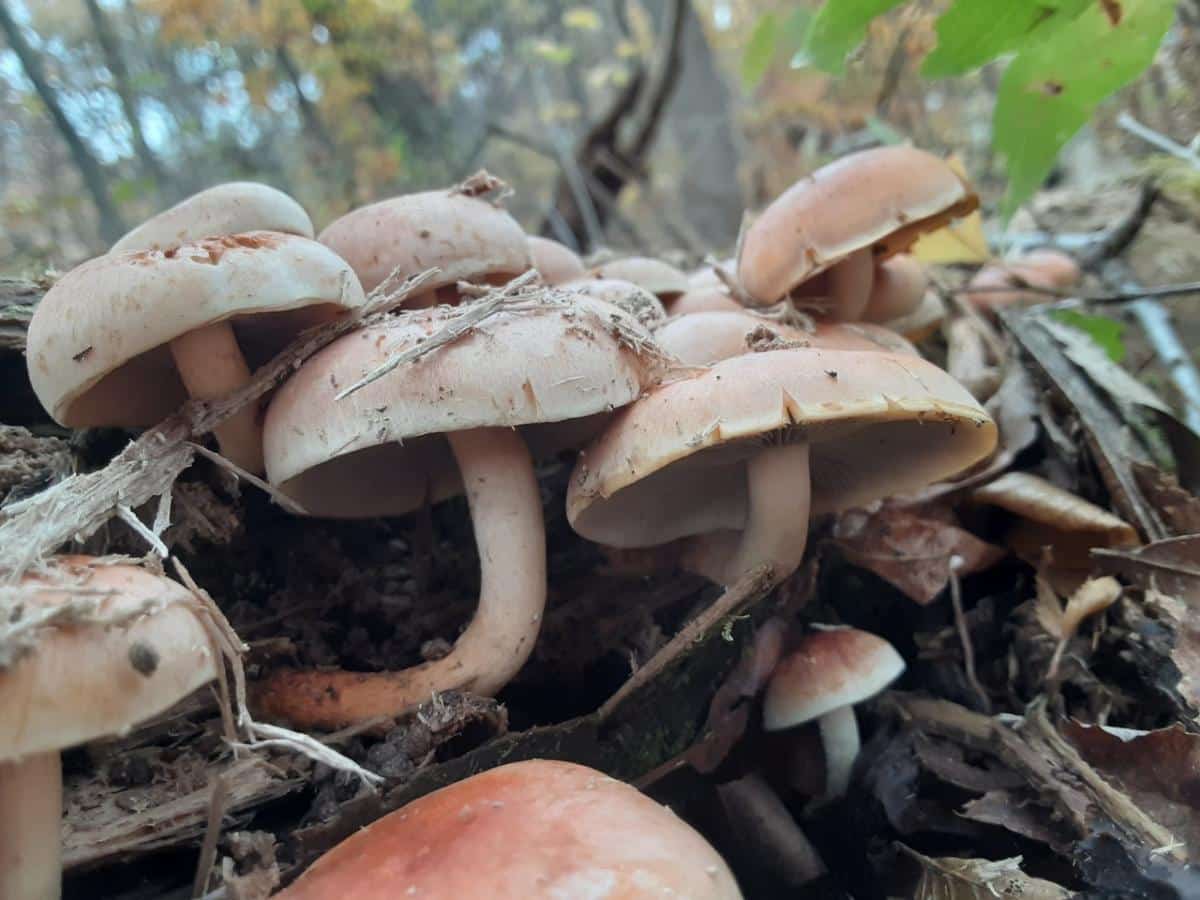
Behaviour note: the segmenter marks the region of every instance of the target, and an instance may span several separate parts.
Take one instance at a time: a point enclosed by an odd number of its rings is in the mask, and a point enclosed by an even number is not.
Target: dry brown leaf
[[[1022,860],[1020,856],[1002,860],[970,859],[949,857],[929,858],[900,843],[900,848],[920,866],[920,878],[912,895],[913,900],[994,900],[999,897],[1020,897],[1026,900],[1064,900],[1075,895],[1060,885],[1024,874],[1020,866]]]
[[[959,577],[989,568],[1003,556],[1003,551],[982,541],[953,523],[952,516],[937,517],[937,510],[911,511],[900,507],[885,506],[873,514],[855,510],[842,516],[835,531],[834,541],[851,563],[871,571],[893,584],[909,598],[923,605],[931,603],[945,588],[949,580],[952,560],[957,557],[961,562],[954,568]]]
[[[1200,534],[1200,498],[1183,487],[1174,475],[1156,466],[1145,463],[1134,461],[1131,466],[1139,487],[1148,501],[1156,510],[1173,535]]]
[[[1187,535],[1154,542],[1135,549],[1098,549],[1095,554],[1102,570],[1124,577],[1138,586],[1178,597],[1192,607],[1200,606],[1200,535]]]

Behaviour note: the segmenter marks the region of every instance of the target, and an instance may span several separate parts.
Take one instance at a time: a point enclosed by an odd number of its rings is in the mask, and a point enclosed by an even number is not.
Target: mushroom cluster
[[[481,570],[476,614],[446,655],[385,673],[275,668],[252,686],[256,714],[304,728],[329,730],[405,713],[442,690],[499,693],[526,663],[537,640],[547,593],[546,541],[536,461],[576,453],[564,507],[575,532],[608,548],[664,548],[671,560],[724,586],[757,571],[780,583],[801,564],[812,518],[925,486],[978,464],[994,450],[997,427],[970,393],[887,324],[913,315],[926,293],[925,272],[905,252],[920,235],[975,207],[972,190],[941,159],[906,147],[853,154],[799,182],[764,210],[742,236],[736,257],[690,272],[645,255],[587,262],[561,243],[529,235],[491,196],[494,179],[388,199],[349,212],[314,237],[312,222],[295,201],[266,186],[238,183],[209,189],[160,214],[57,282],[37,308],[28,333],[28,366],[38,398],[65,426],[149,427],[187,401],[227,398],[301,331],[351,314],[397,278],[426,274],[419,291],[395,312],[374,316],[307,359],[276,392],[244,408],[215,431],[219,449],[238,469],[261,475],[308,516],[359,518],[402,515],[459,495],[468,501]],[[562,879],[604,880],[623,896],[647,896],[651,884],[689,896],[737,897],[724,865],[692,835],[673,833],[626,788],[565,767],[533,763],[484,775],[426,799],[420,815],[378,822],[298,883],[289,896],[384,896],[433,876],[397,847],[416,841],[438,846],[448,859],[531,839]],[[160,638],[188,642],[191,670],[153,673],[165,692],[146,702],[132,689],[63,727],[38,723],[57,708],[51,701],[0,742],[0,803],[30,804],[17,767],[51,778],[49,753],[134,721],[127,706],[137,699],[142,715],[213,676],[213,662],[199,636]],[[884,653],[862,689],[843,686],[834,701],[771,689],[768,723],[776,728],[820,716],[827,743],[830,793],[843,790],[858,742],[849,705],[901,670],[903,662]],[[60,691],[48,640],[23,665],[0,673],[0,692],[51,697]],[[120,598],[147,589],[148,572],[65,558],[56,565],[81,569]],[[0,828],[8,877],[43,879],[45,858]],[[189,628],[186,614],[171,606],[132,620],[121,641],[161,620]],[[480,805],[453,844],[438,833],[479,790]],[[555,896],[534,865],[519,896]],[[464,897],[480,889],[450,878],[431,894]],[[778,681],[819,678],[812,666],[789,665]],[[654,841],[633,836],[626,823],[643,819]],[[182,589],[165,581],[158,588],[166,602]]]

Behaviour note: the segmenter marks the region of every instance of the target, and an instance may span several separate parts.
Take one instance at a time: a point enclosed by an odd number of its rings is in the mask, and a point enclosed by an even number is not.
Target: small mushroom
[[[745,307],[734,298],[724,284],[718,283],[691,287],[684,293],[673,300],[666,308],[670,316],[684,316],[702,312],[723,311],[741,311]]]
[[[933,335],[941,326],[946,317],[946,304],[934,291],[927,291],[916,308],[910,313],[883,323],[888,329],[901,335],[911,342],[918,343]]]
[[[390,900],[409,896],[434,900],[486,897],[496,900],[555,900],[559,898],[688,898],[692,900],[738,900],[742,896],[726,863],[706,840],[673,812],[629,786],[598,771],[569,762],[534,760],[503,765],[467,778],[418,799],[363,828],[322,856],[295,882],[277,895],[278,900]]]
[[[1053,295],[1020,289],[1025,286],[1053,290],[1063,290],[1077,285],[1082,275],[1079,265],[1069,256],[1057,250],[1042,249],[1033,251],[1013,261],[986,265],[977,272],[968,285],[967,300],[981,311],[991,313],[1008,306],[1028,306],[1053,300]]]
[[[346,263],[324,246],[305,238],[276,232],[260,231],[189,241],[169,248],[104,255],[78,266],[53,285],[36,308],[28,329],[27,362],[31,383],[41,403],[60,424],[75,428],[94,426],[146,427],[171,414],[189,397],[212,400],[230,394],[248,381],[254,367],[270,359],[303,329],[334,319],[366,301],[361,289]],[[262,472],[260,408],[254,402],[214,429],[223,454],[250,472]]]
[[[654,258],[639,256],[632,256],[612,260],[593,267],[587,275],[592,278],[624,281],[632,283],[654,295],[666,306],[689,289],[689,280],[685,273],[668,263]]]
[[[869,322],[885,323],[911,314],[921,303],[929,287],[929,278],[921,264],[909,254],[899,254],[879,263],[875,268],[873,284],[862,318]]]
[[[603,278],[584,277],[563,283],[560,287],[574,294],[589,297],[619,308],[632,316],[644,327],[653,329],[663,322],[666,316],[662,302],[651,292],[630,281],[612,278]]]
[[[216,677],[217,660],[203,623],[191,608],[191,594],[177,583],[137,567],[78,556],[56,558],[42,573],[27,575],[16,588],[25,616],[50,614],[47,624],[37,629],[35,647],[0,672],[0,898],[56,898],[60,896],[62,781],[59,752],[102,736],[121,734],[165,709]],[[78,611],[55,620],[54,610],[74,603]]]
[[[771,678],[764,696],[763,723],[767,731],[785,730],[817,719],[825,755],[825,791],[821,800],[832,800],[845,794],[861,745],[853,706],[878,694],[899,677],[905,669],[904,660],[888,642],[877,636],[857,629],[833,628],[811,632],[804,637],[794,651],[783,658]]]
[[[267,413],[264,445],[269,479],[313,515],[353,518],[403,514],[466,490],[482,569],[477,614],[446,656],[402,671],[369,673],[280,670],[262,682],[258,702],[263,713],[306,727],[334,728],[379,715],[398,715],[440,691],[455,689],[490,695],[501,689],[526,662],[539,632],[546,591],[543,511],[527,438],[548,450],[596,434],[612,411],[634,400],[652,380],[657,363],[632,345],[651,338],[630,316],[611,306],[584,298],[557,299],[517,310],[497,312],[463,336],[337,400],[338,394],[397,354],[420,346],[463,313],[447,306],[417,311],[343,337],[313,357],[278,392]],[[582,421],[583,432],[562,427]]]
[[[317,239],[347,260],[368,293],[396,271],[399,277],[411,277],[435,266],[441,271],[424,285],[423,293],[406,301],[409,309],[441,303],[458,303],[457,282],[503,284],[531,267],[528,239],[518,223],[505,210],[487,201],[456,190],[437,190],[399,196],[355,209],[328,225]]]
[[[214,186],[187,198],[136,227],[116,242],[109,252],[115,254],[145,250],[162,250],[202,238],[264,230],[279,232],[310,238],[314,236],[313,225],[307,213],[295,200],[277,189],[256,182],[232,182]]]
[[[942,159],[911,147],[884,147],[853,153],[812,173],[779,196],[745,232],[738,259],[737,276],[748,305],[766,306],[792,295],[823,295],[831,298],[830,317],[844,321],[859,320],[870,299],[875,263],[907,250],[918,237],[974,210],[979,202],[972,190]]]
[[[546,284],[555,285],[585,276],[586,269],[578,254],[563,244],[550,239],[538,236],[528,236],[527,241],[532,267],[537,270]]]

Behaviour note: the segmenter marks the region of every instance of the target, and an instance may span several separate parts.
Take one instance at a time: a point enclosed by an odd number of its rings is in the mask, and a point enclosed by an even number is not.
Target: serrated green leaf
[[[903,0],[826,0],[812,21],[807,34],[803,50],[806,60],[820,69],[835,74],[843,73],[847,55],[861,44],[871,21],[878,16],[899,5]]]
[[[742,58],[741,75],[743,86],[748,90],[755,88],[762,79],[775,56],[778,34],[778,19],[774,13],[766,13],[760,17],[748,41]]]
[[[1006,219],[1037,190],[1051,169],[1060,149],[1090,118],[1101,101],[1140,75],[1150,64],[1174,16],[1174,0],[1123,0],[1121,17],[1114,24],[1100,3],[1092,3],[1075,19],[1054,21],[1043,38],[1022,47],[1002,77],[994,115],[994,147],[1006,158],[1009,186],[1001,209]]]
[[[1086,333],[1095,343],[1099,345],[1113,362],[1120,363],[1125,358],[1126,350],[1124,343],[1125,324],[1110,318],[1086,314],[1073,310],[1053,310],[1050,315],[1062,323]]]
[[[956,0],[953,6],[940,16],[936,24],[938,44],[923,63],[922,74],[926,77],[937,78],[963,74],[979,67],[1001,55],[1016,50],[1025,41],[1037,39],[1039,31],[1053,21],[1071,20],[1078,16],[1094,0],[1006,0],[1002,4],[991,0]]]

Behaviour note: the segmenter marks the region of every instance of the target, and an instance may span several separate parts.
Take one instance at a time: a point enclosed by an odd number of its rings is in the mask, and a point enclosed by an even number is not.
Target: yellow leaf
[[[602,25],[600,17],[594,10],[584,6],[577,6],[565,11],[561,16],[562,23],[565,27],[585,31],[597,31],[601,29]]]
[[[967,216],[931,233],[921,236],[910,251],[917,259],[926,264],[983,263],[989,259],[990,255],[983,229],[983,220],[980,211],[976,209]],[[953,155],[946,160],[950,166],[961,178],[967,178],[965,167],[957,156]]]

